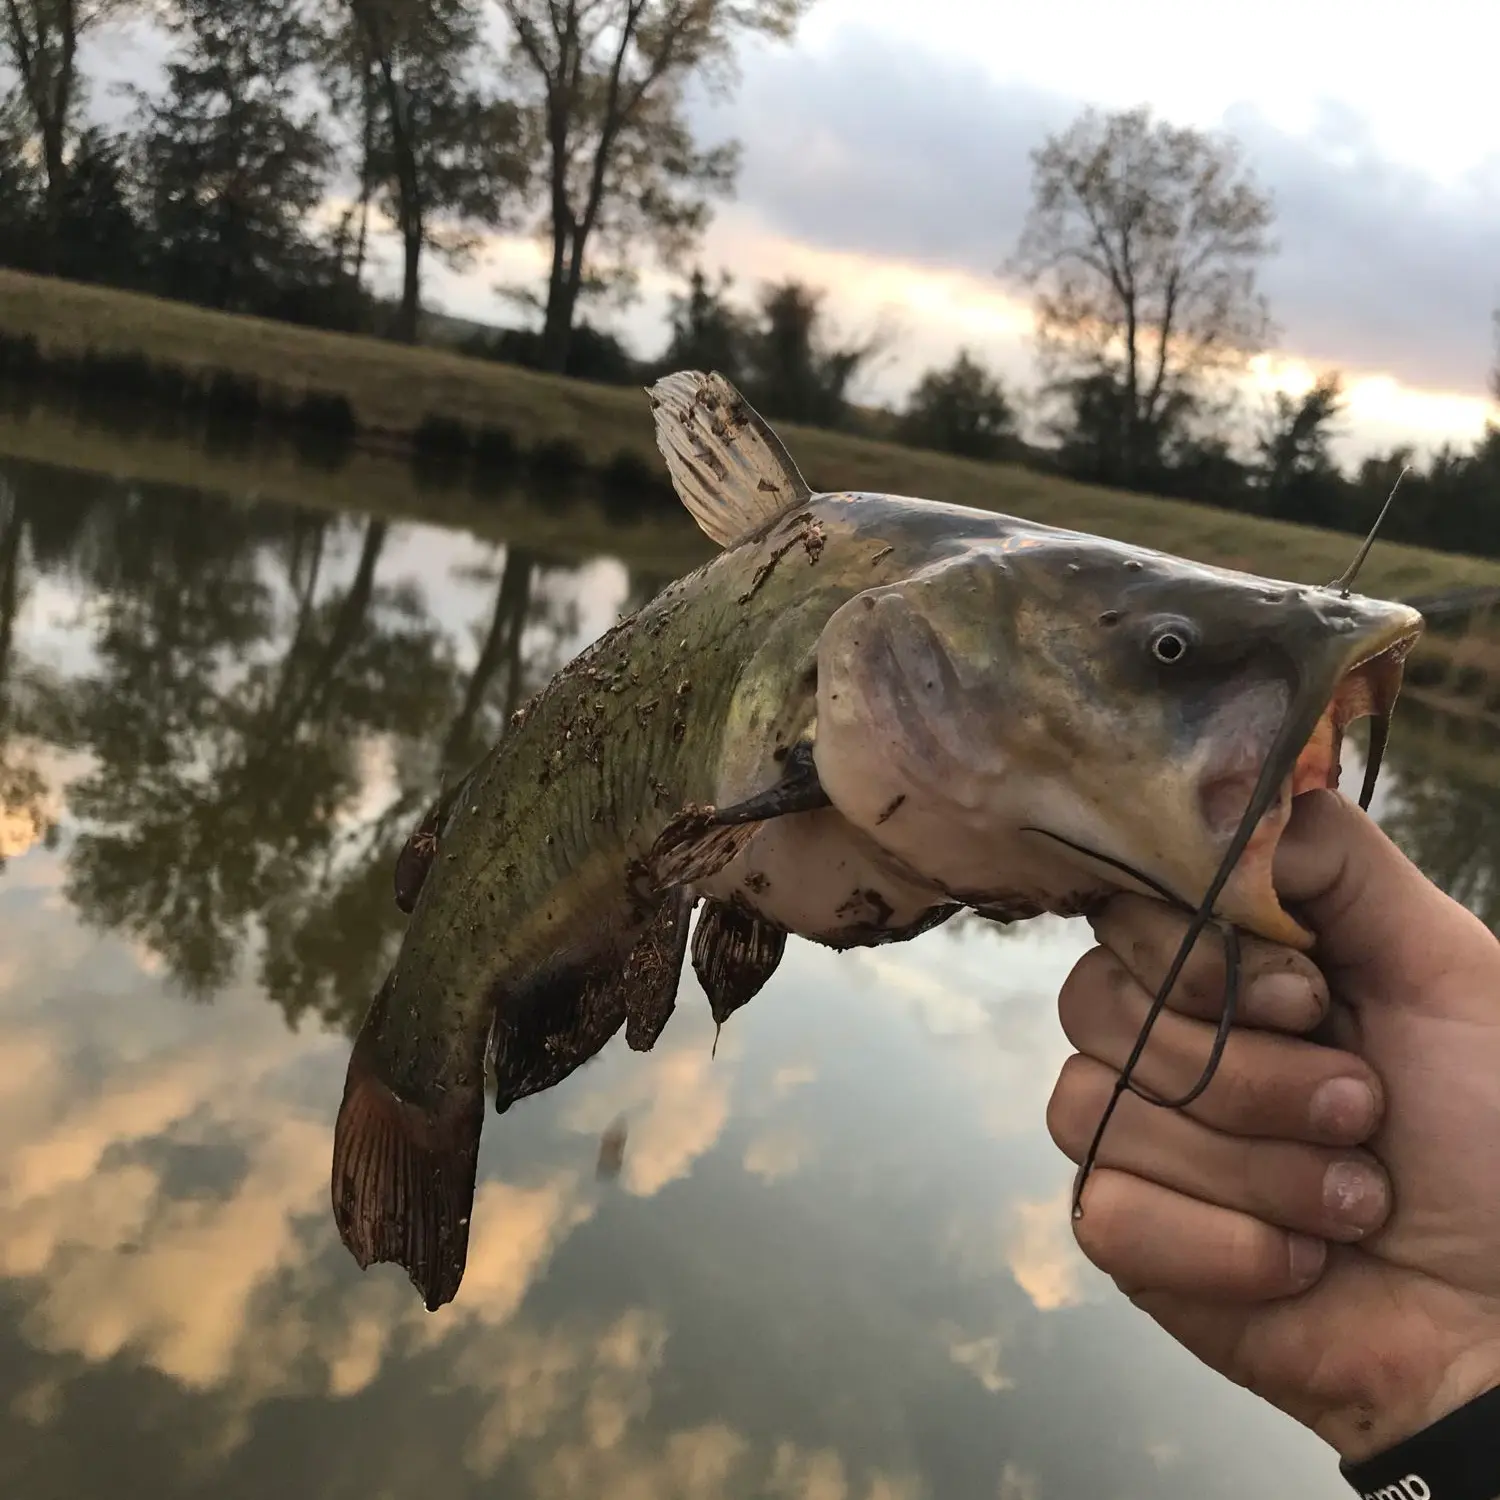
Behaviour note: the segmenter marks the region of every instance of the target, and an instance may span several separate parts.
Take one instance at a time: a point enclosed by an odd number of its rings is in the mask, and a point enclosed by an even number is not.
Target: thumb
[[[1428,880],[1365,812],[1335,792],[1320,790],[1299,795],[1275,854],[1273,869],[1277,892],[1315,934],[1315,957],[1332,984],[1352,982],[1360,994],[1397,996],[1404,1004],[1419,1003],[1437,981],[1476,964],[1500,964],[1500,944],[1484,924]]]

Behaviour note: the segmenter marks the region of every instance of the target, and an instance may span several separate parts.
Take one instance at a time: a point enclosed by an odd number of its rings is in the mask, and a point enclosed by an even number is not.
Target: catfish
[[[1296,793],[1338,783],[1341,739],[1353,719],[1374,716],[1372,774],[1422,616],[1406,605],[1204,565],[1098,536],[916,497],[811,489],[773,430],[722,376],[687,370],[649,388],[658,444],[683,505],[721,550],[580,653],[523,707],[488,754],[430,808],[398,866],[398,899],[411,915],[400,950],[354,1042],[334,1133],[331,1198],[339,1235],[360,1266],[398,1263],[433,1312],[457,1296],[465,1267],[488,1066],[495,1073],[497,1110],[562,1081],[624,1029],[629,1047],[649,1050],[673,1013],[695,907],[692,964],[720,1024],[772,979],[790,934],[841,950],[905,941],[967,908],[999,921],[1085,913],[1118,890],[1138,890],[1267,939],[1306,950],[1312,936],[1276,899],[1270,859]]]

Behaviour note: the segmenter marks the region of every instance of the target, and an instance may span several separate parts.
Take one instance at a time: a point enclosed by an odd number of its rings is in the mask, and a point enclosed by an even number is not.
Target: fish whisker
[[[1222,924],[1219,929],[1225,948],[1226,977],[1224,1006],[1209,1057],[1199,1078],[1188,1092],[1176,1100],[1163,1099],[1133,1081],[1127,1083],[1128,1090],[1144,1101],[1163,1108],[1181,1110],[1197,1100],[1211,1083],[1219,1065],[1234,1022],[1238,998],[1241,964],[1241,949],[1238,929]],[[1192,907],[1155,879],[1124,861],[1105,855],[1051,831],[1033,826],[1024,826],[1020,831],[1041,834],[1081,854],[1117,869],[1148,887],[1167,903],[1182,910],[1191,911]]]
[[[1163,900],[1181,910],[1192,911],[1192,906],[1155,879],[1122,860],[1102,853],[1047,829],[1024,824],[1018,831],[1025,833],[1034,833],[1051,839],[1075,852],[1128,875],[1150,889]]]
[[[1300,714],[1289,708],[1265,759],[1258,780],[1214,876],[1181,941],[1166,976],[1153,999],[1125,1065],[1120,1072],[1075,1180],[1071,1215],[1075,1220],[1082,1217],[1082,1196],[1097,1159],[1104,1134],[1124,1093],[1134,1090],[1133,1075],[1154,1026],[1198,938],[1212,919],[1213,907],[1265,813],[1276,798],[1311,729],[1307,707]],[[1222,1056],[1237,999],[1227,984],[1221,1027],[1205,1073],[1189,1096],[1189,1102],[1209,1086]],[[1232,972],[1237,989],[1239,964],[1235,962]]]

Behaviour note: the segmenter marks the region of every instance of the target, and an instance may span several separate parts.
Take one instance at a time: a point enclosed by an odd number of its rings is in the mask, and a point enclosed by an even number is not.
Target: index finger
[[[1319,1027],[1329,1010],[1329,990],[1324,976],[1306,955],[1244,933],[1240,937],[1240,991],[1236,1014],[1238,1024],[1302,1034]],[[1128,892],[1112,898],[1089,922],[1099,942],[1111,951],[1144,991],[1154,996],[1167,976],[1192,919],[1160,901]],[[1226,949],[1221,933],[1211,927],[1200,934],[1166,1003],[1173,1011],[1200,1019],[1217,1022],[1223,1013],[1227,980]]]

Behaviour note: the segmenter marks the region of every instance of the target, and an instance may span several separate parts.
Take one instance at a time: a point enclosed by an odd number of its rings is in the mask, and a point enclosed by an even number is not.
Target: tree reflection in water
[[[0,859],[46,837],[62,808],[76,828],[67,856],[66,892],[89,923],[126,932],[153,951],[183,990],[209,999],[247,963],[292,1023],[310,1012],[352,1031],[393,954],[403,922],[392,898],[391,876],[398,849],[439,788],[486,752],[516,707],[582,646],[578,564],[517,542],[492,547],[453,579],[485,593],[462,638],[415,583],[391,576],[392,524],[79,476],[11,461],[0,466]],[[1387,828],[1426,871],[1494,927],[1500,914],[1494,863],[1500,844],[1500,786],[1487,731],[1438,725],[1405,702],[1391,749]],[[19,659],[17,620],[44,580],[77,617],[67,669]],[[621,612],[637,608],[669,580],[653,568],[630,572]],[[40,750],[76,752],[83,768],[64,786],[49,784]]]
[[[577,609],[567,586],[575,568],[522,547],[495,548],[490,608],[477,623],[472,666],[414,585],[381,579],[392,526],[146,486],[123,487],[71,475],[59,494],[58,472],[7,462],[0,480],[0,826],[46,830],[48,802],[60,793],[76,832],[68,852],[65,891],[88,923],[126,932],[150,949],[187,993],[211,999],[253,951],[260,981],[293,1022],[307,1012],[354,1027],[394,949],[402,921],[390,894],[394,857],[439,784],[480,756],[517,705],[576,649]],[[49,574],[72,593],[88,661],[74,672],[48,672],[15,660],[16,620],[29,590]],[[84,769],[62,788],[50,787],[36,760],[37,741],[84,757]]]
[[[1500,931],[1500,883],[1497,879],[1497,862],[1500,858],[1500,758],[1495,730],[1479,721],[1455,721],[1424,710],[1416,702],[1404,702],[1398,710],[1398,730],[1393,734],[1391,750],[1392,788],[1382,822],[1385,829],[1427,876],[1480,917],[1493,930]]]

